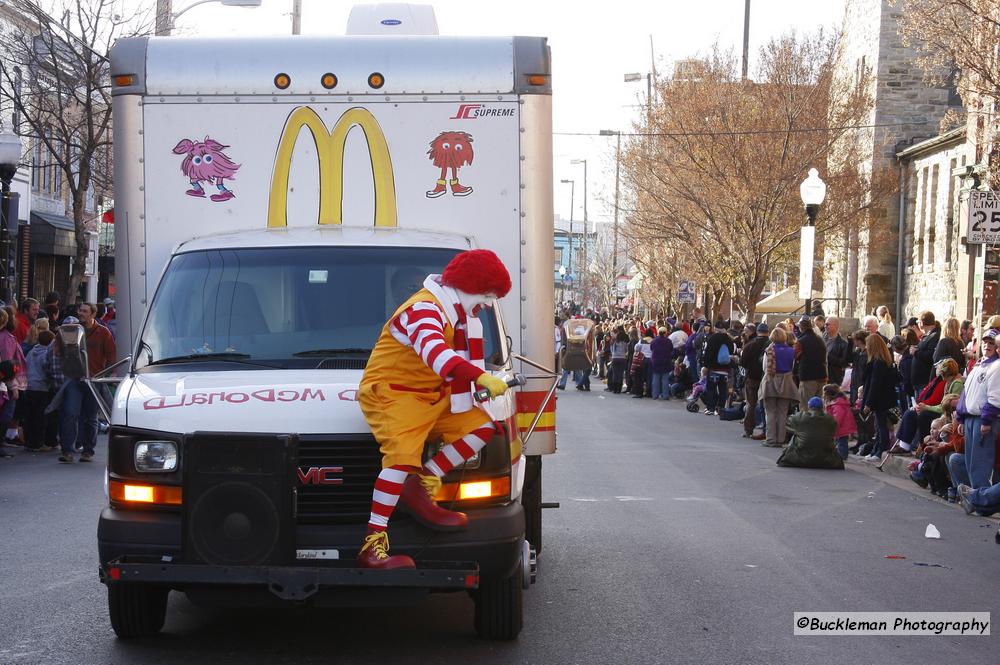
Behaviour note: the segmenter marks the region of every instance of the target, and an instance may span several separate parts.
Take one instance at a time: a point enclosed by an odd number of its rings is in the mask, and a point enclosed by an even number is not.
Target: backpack
[[[63,375],[68,379],[80,379],[89,376],[89,369],[86,348],[86,338],[83,326],[79,324],[62,324],[57,331],[60,343],[58,350],[60,363]]]
[[[728,348],[727,344],[721,344],[719,350],[717,354],[717,366],[722,366],[722,367],[730,365],[731,361],[731,355]]]

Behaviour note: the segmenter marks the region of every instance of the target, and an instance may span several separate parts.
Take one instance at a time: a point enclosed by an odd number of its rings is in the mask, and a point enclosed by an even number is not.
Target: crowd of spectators
[[[744,436],[770,447],[786,447],[795,432],[789,430],[790,415],[804,414],[791,425],[816,423],[828,450],[844,461],[852,455],[866,463],[884,464],[888,455],[910,457],[911,479],[944,499],[961,503],[967,512],[988,515],[1000,512],[1000,486],[992,482],[1000,467],[996,428],[1000,419],[1000,315],[988,319],[978,340],[974,323],[950,317],[940,322],[930,310],[906,321],[898,330],[887,308],[881,307],[863,318],[857,331],[843,331],[837,316],[803,316],[779,321],[772,328],[766,323],[664,317],[647,320],[619,312],[610,316],[589,312],[557,317],[556,342],[565,341],[567,326],[560,326],[567,316],[595,320],[588,338],[590,371],[576,371],[576,389],[590,391],[590,376],[606,383],[605,392],[659,401],[686,399],[688,411],[740,422]],[[559,387],[566,389],[566,373]]]
[[[53,454],[63,464],[93,461],[100,426],[95,395],[82,379],[100,372],[116,361],[114,302],[107,298],[102,304],[82,303],[62,307],[59,293],[51,292],[42,301],[32,298],[9,304],[0,301],[0,459],[13,459],[15,450],[30,454]],[[78,372],[71,372],[60,330],[72,325],[80,326],[86,351],[87,367]]]

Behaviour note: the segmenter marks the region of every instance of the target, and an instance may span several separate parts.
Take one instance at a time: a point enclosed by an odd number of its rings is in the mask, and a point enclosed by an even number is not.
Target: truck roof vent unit
[[[348,19],[346,35],[439,35],[434,9],[431,5],[423,5],[403,3],[380,3],[353,6]]]

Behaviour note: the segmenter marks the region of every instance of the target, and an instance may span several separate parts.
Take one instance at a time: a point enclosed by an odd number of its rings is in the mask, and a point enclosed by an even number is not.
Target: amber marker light
[[[382,88],[385,82],[385,79],[383,75],[377,72],[371,74],[368,78],[368,85],[374,89],[378,89]]]
[[[528,80],[529,84],[535,86],[542,86],[546,85],[548,81],[548,77],[543,75],[529,75]]]
[[[287,89],[290,86],[291,80],[289,75],[285,73],[278,73],[274,78],[274,84],[278,89],[283,90]]]
[[[126,87],[134,85],[135,81],[135,76],[131,74],[125,75],[117,75],[113,77],[113,82],[116,87]]]
[[[125,485],[123,488],[123,496],[126,501],[154,503],[154,491],[152,487],[148,486]]]
[[[326,89],[332,89],[336,87],[338,80],[335,74],[331,73],[325,73],[321,78],[321,85]]]
[[[488,480],[457,483],[444,483],[434,498],[439,502],[452,501],[464,501],[502,497],[508,497],[510,493],[510,477],[502,477]]]
[[[459,491],[459,500],[486,498],[492,495],[491,481],[482,481],[480,482],[473,482],[461,483]]]
[[[150,504],[163,505],[182,505],[182,491],[180,487],[172,486],[145,485],[133,484],[115,480],[111,480],[108,485],[109,493],[111,500],[117,503]]]

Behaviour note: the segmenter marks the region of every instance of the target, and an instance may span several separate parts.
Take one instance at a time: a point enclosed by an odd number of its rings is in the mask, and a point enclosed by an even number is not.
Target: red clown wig
[[[506,268],[494,252],[483,249],[475,249],[462,252],[455,256],[445,268],[441,278],[442,284],[470,294],[493,294],[500,298],[504,297],[511,289],[511,279]]]

